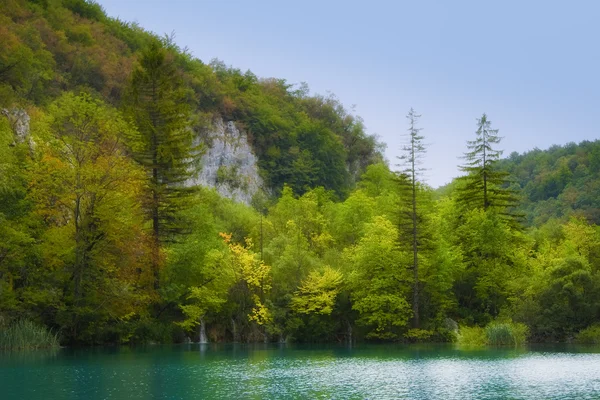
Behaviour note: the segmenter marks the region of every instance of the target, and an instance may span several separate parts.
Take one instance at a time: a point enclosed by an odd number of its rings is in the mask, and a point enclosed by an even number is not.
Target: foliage
[[[419,178],[422,172],[422,159],[425,153],[424,137],[419,132],[423,129],[416,127],[420,116],[411,108],[407,116],[410,122],[409,135],[409,143],[402,148],[403,154],[398,158],[403,162],[405,169],[400,172],[399,182],[402,190],[401,214],[399,230],[405,235],[411,238],[410,245],[413,256],[412,267],[413,275],[412,300],[413,324],[416,330],[420,325],[420,305],[421,301],[419,271],[419,254],[423,249],[427,239],[423,232],[423,212],[419,194]]]
[[[411,342],[426,342],[430,341],[433,335],[433,332],[429,330],[420,329],[416,329],[412,328],[414,329],[410,329],[404,334],[404,338],[405,338]]]
[[[265,303],[265,296],[269,293],[271,286],[270,267],[257,258],[256,254],[251,251],[253,246],[251,239],[246,239],[245,246],[231,242],[231,235],[221,233],[221,236],[229,248],[230,254],[230,258],[228,262],[233,270],[237,280],[238,289],[246,299],[245,303],[248,305],[247,317],[249,321],[253,321],[259,325],[264,325],[269,323],[272,317],[268,307]]]
[[[90,0],[62,0],[42,1],[13,0],[0,4],[0,67],[0,108],[24,103],[45,106],[64,91],[90,90],[101,95],[106,102],[115,105],[121,104],[127,95],[132,72],[139,69],[143,52],[158,43],[166,50],[177,77],[187,89],[184,99],[178,105],[189,106],[192,114],[191,130],[197,132],[204,128],[203,115],[223,116],[227,121],[233,119],[246,129],[259,161],[261,173],[270,188],[278,193],[287,182],[298,195],[315,186],[322,186],[342,197],[346,195],[368,165],[382,160],[382,147],[374,136],[368,135],[361,119],[353,115],[333,96],[310,95],[307,86],[295,87],[282,79],[260,79],[249,71],[243,72],[216,60],[208,64],[193,57],[187,49],[178,47],[172,36],[158,37],[135,24],[109,17],[98,3]]]
[[[463,181],[463,185],[458,187],[457,194],[458,203],[466,209],[480,208],[484,210],[493,209],[501,216],[506,217],[508,221],[514,224],[518,224],[518,216],[509,210],[516,205],[518,200],[513,190],[506,187],[508,180],[508,173],[498,170],[496,165],[503,151],[497,149],[494,145],[499,144],[501,140],[497,129],[491,129],[491,123],[484,113],[477,123],[476,139],[467,142],[468,151],[465,155],[466,164],[460,168],[467,174],[459,179]]]
[[[419,156],[424,149],[414,110],[410,114],[410,140],[402,173],[393,173],[381,157],[382,146],[367,132],[361,119],[345,109],[335,96],[310,95],[307,85],[294,86],[281,79],[263,79],[215,60],[205,64],[177,45],[172,36],[160,38],[137,25],[108,17],[98,3],[86,0],[0,1],[0,318],[11,322],[31,318],[70,344],[134,343],[182,341],[202,323],[211,341],[251,341],[452,340],[452,321],[486,328],[461,328],[461,343],[519,344],[527,337],[534,341],[593,340],[600,311],[600,246],[599,215],[600,141],[569,144],[500,159],[499,136],[485,115],[478,120],[477,137],[468,143],[464,176],[436,193],[419,179]],[[224,199],[213,190],[189,186],[212,119],[233,120],[248,136],[267,187],[255,200],[256,209]],[[238,169],[223,167],[217,173],[219,182],[237,181]],[[29,132],[18,132],[17,115],[30,116]],[[527,214],[527,231],[514,222],[519,213]]]
[[[348,250],[347,257],[352,267],[349,276],[349,281],[352,288],[353,308],[358,311],[360,316],[357,322],[367,327],[368,331],[367,337],[383,339],[392,339],[399,336],[400,328],[406,326],[412,313],[410,304],[407,298],[409,288],[407,276],[408,272],[402,265],[406,263],[407,254],[398,250],[396,244],[398,232],[391,222],[383,217],[376,217],[365,227],[365,235],[356,246]]]
[[[537,341],[560,341],[569,340],[579,331],[595,323],[600,307],[600,274],[598,269],[599,261],[598,247],[600,238],[597,228],[582,220],[574,219],[565,225],[547,224],[538,230],[533,256],[529,261],[529,274],[519,284],[521,295],[516,298],[513,312],[516,318],[531,327],[531,337]]]
[[[528,328],[524,324],[508,322],[501,322],[495,321],[485,326],[485,335],[487,344],[494,346],[509,345],[518,346],[524,344],[528,334]]]
[[[462,256],[462,262],[464,267],[454,282],[454,289],[463,317],[468,317],[475,323],[484,324],[499,315],[511,295],[513,289],[510,285],[511,281],[520,274],[524,266],[523,253],[523,240],[518,232],[513,231],[501,216],[493,212],[485,212],[481,209],[475,209],[465,214],[456,229],[454,238]]]
[[[458,338],[458,344],[462,346],[479,347],[487,345],[494,346],[519,346],[524,344],[528,335],[528,327],[523,324],[510,321],[493,321],[483,328],[475,326],[473,327],[460,327]]]
[[[193,189],[184,184],[192,176],[193,170],[191,166],[194,155],[192,132],[189,128],[190,108],[185,101],[186,92],[171,55],[159,41],[152,41],[147,49],[142,52],[138,66],[133,70],[127,101],[127,112],[138,128],[139,134],[130,135],[129,144],[135,160],[145,169],[149,183],[149,192],[146,198],[145,207],[152,224],[153,251],[152,260],[155,289],[160,287],[160,272],[163,262],[160,250],[161,245],[166,242],[175,240],[178,235],[185,232],[185,222],[181,220],[182,210],[189,206]]]
[[[459,333],[457,338],[457,342],[460,346],[477,347],[481,347],[487,345],[487,340],[485,331],[483,328],[476,326],[472,327],[464,326],[460,328]]]
[[[86,94],[66,93],[50,105],[46,130],[38,149],[42,155],[31,167],[29,173],[29,199],[35,203],[35,213],[43,219],[46,228],[42,236],[45,243],[41,250],[41,256],[46,264],[56,269],[55,279],[62,281],[63,292],[60,306],[55,303],[57,319],[64,328],[67,340],[81,339],[92,342],[102,335],[100,326],[117,323],[126,315],[140,311],[137,307],[148,295],[142,290],[136,290],[133,285],[143,286],[143,259],[137,252],[144,251],[145,237],[139,228],[143,221],[138,202],[143,182],[142,174],[127,156],[120,140],[132,129],[120,116],[117,111]]]
[[[596,324],[582,330],[576,335],[575,340],[577,343],[592,344],[600,344],[600,326]]]
[[[307,314],[314,313],[327,315],[331,314],[335,305],[336,297],[339,293],[343,278],[341,273],[327,266],[326,266],[322,273],[313,270],[302,283],[295,295],[291,301],[291,306],[293,310],[301,314]]]
[[[599,198],[595,195],[600,187],[600,141],[584,141],[578,144],[570,143],[563,146],[554,145],[547,150],[535,149],[522,154],[512,153],[508,158],[499,161],[498,168],[511,174],[515,182],[512,186],[521,192],[522,201],[517,210],[526,216],[525,223],[530,226],[539,226],[554,218],[564,222],[573,217],[583,217],[590,222],[596,224],[600,223],[600,205]]]
[[[24,350],[44,348],[59,348],[58,334],[52,332],[45,327],[28,320],[19,320],[6,327],[0,329],[0,350]]]

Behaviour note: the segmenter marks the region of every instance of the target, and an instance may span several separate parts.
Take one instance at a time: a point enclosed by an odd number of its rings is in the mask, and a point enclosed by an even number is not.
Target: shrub
[[[476,347],[485,346],[486,344],[486,338],[484,329],[480,327],[461,327],[458,334],[457,339],[457,343],[462,346]]]
[[[593,325],[589,327],[580,331],[576,336],[575,340],[577,343],[594,344],[600,344],[600,325]]]
[[[483,346],[487,345],[496,346],[519,346],[525,343],[528,333],[528,329],[526,325],[519,323],[513,323],[512,321],[498,322],[497,321],[489,323],[485,328],[477,327],[461,327],[459,332],[457,341],[459,345],[468,346]]]
[[[458,329],[452,330],[445,328],[439,328],[434,331],[432,337],[431,335],[430,341],[434,342],[447,343],[452,343],[457,342],[458,338]]]
[[[134,329],[134,333],[128,338],[128,342],[132,344],[164,344],[176,342],[183,335],[182,328],[170,322],[147,319],[142,319],[135,324]]]
[[[0,331],[0,349],[9,350],[29,349],[48,348],[59,348],[58,334],[52,332],[45,327],[37,324],[28,320],[20,320],[5,328]]]
[[[409,329],[404,335],[405,339],[409,341],[410,342],[426,342],[430,341],[432,336],[433,336],[433,331],[420,329]]]

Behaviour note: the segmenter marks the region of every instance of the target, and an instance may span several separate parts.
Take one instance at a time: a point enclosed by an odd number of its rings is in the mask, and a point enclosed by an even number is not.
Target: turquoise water
[[[517,350],[505,349],[470,351],[444,346],[361,345],[350,348],[342,346],[214,345],[182,345],[138,348],[65,349],[52,352],[0,353],[0,399],[238,399],[480,399],[600,399],[600,349],[579,347],[546,347]]]

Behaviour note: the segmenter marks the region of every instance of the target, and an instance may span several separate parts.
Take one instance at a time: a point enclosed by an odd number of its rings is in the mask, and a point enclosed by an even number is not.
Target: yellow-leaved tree
[[[340,291],[343,280],[342,274],[338,271],[326,265],[322,272],[315,270],[311,271],[306,279],[304,279],[292,298],[292,309],[296,312],[302,314],[315,314],[330,315],[335,305],[336,298]]]
[[[233,332],[234,340],[238,340],[239,334],[244,334],[246,338],[254,338],[265,335],[265,330],[272,320],[271,312],[265,300],[271,289],[271,268],[262,262],[256,253],[252,251],[253,245],[252,240],[248,238],[244,244],[232,242],[232,234],[219,233],[227,247],[226,251],[214,250],[209,253],[206,258],[205,270],[213,271],[207,277],[205,285],[190,288],[190,294],[186,297],[189,303],[180,307],[186,319],[178,324],[187,329],[191,329],[204,323],[207,314],[219,312],[221,308],[227,301],[228,309],[223,312],[229,312],[233,323]]]

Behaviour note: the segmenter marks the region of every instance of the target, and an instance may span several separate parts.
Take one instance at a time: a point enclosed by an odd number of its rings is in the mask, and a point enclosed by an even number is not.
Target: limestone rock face
[[[233,121],[224,122],[222,118],[218,117],[213,120],[212,127],[202,132],[201,139],[206,147],[201,159],[201,172],[187,183],[194,185],[200,185],[215,188],[220,195],[242,203],[249,204],[256,193],[263,188],[263,181],[259,174],[257,159],[248,141],[246,133],[240,130]]]
[[[2,114],[6,116],[10,124],[15,136],[15,141],[18,143],[23,143],[28,139],[30,130],[30,118],[26,111],[22,109],[2,109]]]
[[[30,134],[30,117],[26,111],[22,109],[15,108],[11,109],[4,109],[0,110],[0,113],[5,116],[8,120],[14,135],[15,144],[27,142],[29,146],[30,151],[33,152],[35,148],[35,143]]]

